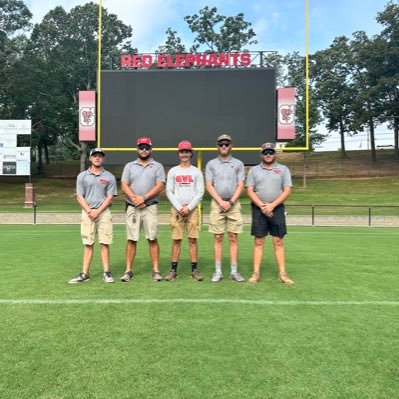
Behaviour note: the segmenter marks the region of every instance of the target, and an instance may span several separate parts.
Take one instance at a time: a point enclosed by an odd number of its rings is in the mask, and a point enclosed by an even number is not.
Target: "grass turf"
[[[395,398],[399,388],[397,365],[399,346],[397,319],[399,311],[397,289],[399,276],[395,267],[397,260],[396,246],[399,234],[398,229],[336,228],[290,228],[286,241],[288,272],[297,283],[291,288],[278,283],[269,241],[266,248],[261,281],[258,285],[239,284],[227,279],[227,257],[224,263],[225,279],[219,284],[211,283],[212,265],[212,236],[205,231],[201,233],[199,266],[205,277],[203,282],[197,283],[188,278],[189,266],[186,243],[184,243],[179,267],[180,275],[176,282],[151,282],[147,245],[140,241],[135,268],[136,278],[129,284],[106,284],[102,282],[97,248],[91,271],[91,281],[77,287],[67,284],[68,280],[80,271],[82,250],[78,226],[40,226],[2,226],[0,233],[0,249],[3,256],[0,292],[2,372],[0,376],[0,397],[53,399],[68,398],[348,398]],[[118,278],[124,269],[124,229],[117,225],[111,255],[114,275]],[[240,269],[247,278],[251,270],[252,241],[247,229],[240,237]],[[160,235],[162,273],[169,269],[170,237],[168,227],[162,227]],[[97,303],[101,300],[143,300],[143,303]],[[43,300],[42,304],[32,304],[23,300]],[[166,300],[162,303],[150,303],[151,299]],[[58,304],[45,302],[60,299]],[[228,302],[217,303],[221,298]]]

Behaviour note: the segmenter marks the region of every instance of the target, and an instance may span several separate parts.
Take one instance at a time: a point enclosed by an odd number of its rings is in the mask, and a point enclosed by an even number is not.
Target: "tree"
[[[360,31],[353,34],[353,38],[350,43],[351,49],[351,59],[349,63],[351,70],[354,91],[356,92],[352,108],[353,112],[352,129],[356,131],[368,129],[370,138],[371,152],[371,158],[374,163],[377,159],[375,143],[375,130],[381,110],[381,106],[380,89],[378,85],[380,64],[381,60],[378,54],[381,41],[374,39],[369,39],[364,31]]]
[[[160,46],[159,46],[157,51],[158,53],[173,54],[186,53],[186,49],[181,39],[177,34],[177,31],[173,31],[171,28],[168,28],[165,33],[167,34],[167,37],[164,45]]]
[[[256,35],[251,27],[251,23],[244,20],[244,14],[240,13],[235,16],[228,17],[218,14],[216,7],[210,8],[207,6],[199,11],[199,15],[195,14],[191,16],[186,16],[184,19],[188,24],[190,31],[197,34],[194,40],[194,43],[190,49],[191,52],[197,52],[202,45],[209,51],[216,52],[242,51],[245,45],[256,44],[256,40],[253,39]],[[171,46],[168,48],[175,50],[181,49],[181,39],[176,36],[176,32],[169,28],[166,32],[168,36],[166,47],[167,48],[168,41]]]
[[[73,145],[81,154],[81,170],[85,167],[87,143],[77,141],[78,119],[78,90],[95,90],[97,82],[98,34],[98,5],[94,3],[88,3],[82,6],[75,7],[68,13],[61,7],[57,7],[46,14],[40,24],[35,25],[31,37],[20,66],[20,77],[29,87],[28,93],[21,97],[27,111],[35,123],[39,121],[45,126],[44,131],[50,131],[54,137],[63,137],[63,141]],[[106,9],[102,9],[102,63],[110,63],[110,55],[132,50],[130,45],[131,27],[124,24],[113,14],[109,14]]]
[[[399,159],[399,4],[395,4],[391,0],[382,12],[378,13],[376,19],[383,27],[382,32],[378,35],[378,39],[383,41],[384,45],[381,42],[379,55],[382,59],[380,65],[381,76],[378,83],[383,94],[383,101],[384,107],[381,120],[387,122],[391,122],[394,130],[395,156]]]
[[[30,21],[32,14],[23,2],[18,0],[0,0],[0,83],[0,118],[14,118],[12,107],[10,107],[9,100],[12,96],[8,82],[8,77],[12,75],[15,62],[22,53],[26,42],[25,36],[21,35],[14,36],[19,31],[27,29],[31,26]]]

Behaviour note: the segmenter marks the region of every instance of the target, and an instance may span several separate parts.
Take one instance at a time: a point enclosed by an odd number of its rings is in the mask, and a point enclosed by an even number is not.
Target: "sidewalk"
[[[314,222],[314,226],[351,226],[368,227],[369,220],[367,216],[316,216]],[[36,216],[36,224],[80,224],[80,213],[62,213],[38,212]],[[0,224],[34,224],[34,214],[33,213],[0,213]],[[399,227],[399,217],[395,216],[372,216],[371,223],[371,227]],[[310,216],[303,216],[287,215],[287,225],[296,226],[312,226],[312,220]],[[125,224],[125,213],[113,213],[113,220],[114,224]],[[170,216],[167,214],[159,214],[160,224],[165,225],[170,224]],[[244,215],[244,224],[251,224],[251,219],[250,215]],[[203,224],[208,224],[209,220],[209,214],[203,214]]]

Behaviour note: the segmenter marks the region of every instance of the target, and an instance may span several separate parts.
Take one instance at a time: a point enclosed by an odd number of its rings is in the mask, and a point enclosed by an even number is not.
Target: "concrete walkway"
[[[316,216],[314,222],[314,226],[352,226],[367,227],[369,223],[368,216]],[[36,224],[80,224],[80,213],[74,213],[38,212],[36,215]],[[33,213],[0,213],[0,224],[34,224],[34,214]],[[373,216],[371,220],[371,227],[399,227],[399,216]],[[303,216],[287,215],[287,224],[293,226],[312,226],[312,220],[310,216]],[[125,224],[125,218],[123,213],[114,213],[113,218],[114,224]],[[169,215],[165,214],[160,214],[160,224],[169,224]],[[251,220],[250,215],[244,215],[244,223],[250,224]],[[203,223],[208,225],[209,219],[209,215],[205,214],[203,217]]]

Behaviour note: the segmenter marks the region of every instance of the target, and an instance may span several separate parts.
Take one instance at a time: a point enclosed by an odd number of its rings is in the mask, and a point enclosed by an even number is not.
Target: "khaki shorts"
[[[170,221],[172,230],[172,240],[183,240],[184,232],[186,229],[188,238],[199,238],[199,217],[198,208],[196,208],[187,215],[183,216],[178,213],[175,208],[171,208],[171,217]]]
[[[128,206],[126,214],[126,223],[127,239],[134,241],[139,241],[139,239],[141,228],[143,228],[145,234],[145,238],[150,241],[157,239],[158,231],[158,214],[157,205],[156,204],[140,209],[132,206]]]
[[[223,234],[225,231],[233,233],[241,233],[243,228],[243,221],[241,211],[241,205],[238,200],[228,212],[221,212],[218,203],[212,199],[211,204],[210,218],[209,225],[209,232],[216,234]]]
[[[92,245],[95,243],[96,235],[98,233],[98,239],[99,243],[108,245],[113,243],[113,231],[112,216],[108,207],[100,215],[97,221],[92,221],[89,217],[86,212],[82,210],[81,219],[81,235],[82,241],[84,245]]]

